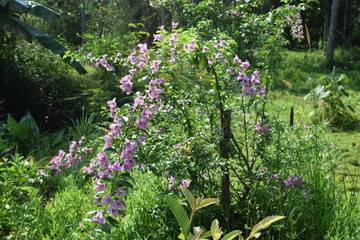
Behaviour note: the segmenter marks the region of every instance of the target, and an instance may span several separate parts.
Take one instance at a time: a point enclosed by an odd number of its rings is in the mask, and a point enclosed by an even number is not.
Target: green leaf
[[[319,97],[320,99],[328,97],[331,93],[331,91],[329,90],[325,92],[321,92]]]
[[[101,225],[101,229],[105,232],[109,234],[111,233],[111,227],[106,223]]]
[[[113,217],[107,216],[106,218],[107,220],[113,227],[118,228],[119,226],[119,222],[115,219]]]
[[[7,124],[9,128],[11,134],[15,136],[17,136],[20,131],[21,131],[21,127],[20,126],[14,118],[9,114],[8,113],[7,120]]]
[[[27,192],[31,192],[34,188],[35,187],[20,187],[20,190],[27,191]]]
[[[231,240],[238,236],[243,232],[239,230],[235,230],[225,235],[222,239],[223,240]]]
[[[253,227],[249,237],[248,240],[252,236],[256,237],[255,236],[256,233],[267,228],[273,223],[280,220],[285,218],[285,216],[270,216],[265,218],[259,222]]]
[[[54,39],[44,32],[16,18],[5,15],[7,14],[0,13],[0,25],[3,26],[5,25],[8,26],[10,32],[12,32],[22,36],[29,42],[33,42],[33,39],[37,39],[44,47],[48,49],[54,53],[58,54],[62,57],[66,53],[67,49],[62,45]],[[69,57],[65,57],[64,61],[75,69],[80,74],[85,74],[86,70],[83,68],[79,62],[75,61]]]
[[[40,135],[40,130],[35,120],[29,111],[21,118],[21,119],[19,122],[19,126],[20,126],[29,130],[32,135],[32,136],[39,137]]]
[[[166,201],[167,201],[172,211],[176,218],[179,225],[180,225],[181,229],[185,236],[189,236],[188,235],[190,231],[190,221],[184,208],[172,197],[168,195],[166,197]]]
[[[222,234],[221,228],[219,227],[219,223],[217,219],[213,220],[213,221],[211,225],[211,231],[213,239],[216,240],[220,239]]]
[[[201,235],[200,239],[204,239],[212,236],[212,232],[210,231],[205,232],[203,235]]]
[[[60,14],[53,10],[43,5],[36,2],[29,2],[31,6],[29,13],[30,13],[36,16],[46,19],[50,19],[50,20],[59,18],[60,16]]]
[[[186,198],[189,203],[190,207],[191,207],[192,211],[195,211],[196,207],[195,200],[191,192],[186,188],[182,186],[180,186],[181,191],[182,191]]]
[[[199,203],[196,203],[196,207],[195,211],[196,211],[204,207],[214,204],[219,202],[219,199],[215,198],[207,198],[205,199],[201,199]]]
[[[261,234],[261,232],[258,232],[254,234],[254,236],[255,238],[259,238]]]
[[[190,231],[190,221],[184,208],[172,197],[168,195],[167,197],[166,195],[166,200],[168,203],[177,221],[180,226],[181,230],[184,234],[186,236],[188,236]]]
[[[347,107],[348,107],[350,111],[355,112],[354,108],[350,105],[347,105]],[[0,142],[0,144],[1,144],[1,143]]]
[[[181,232],[178,237],[180,240],[186,240],[186,239],[185,235]]]
[[[132,184],[129,182],[124,180],[120,180],[116,182],[122,186],[125,186],[129,188],[133,189],[133,184]]]
[[[12,0],[14,1],[10,1],[10,9],[11,9],[18,12],[23,13],[29,10],[30,8],[30,4],[28,2],[21,0]]]
[[[314,89],[314,93],[317,94],[319,94],[324,91],[325,87],[324,85],[320,85],[318,86]]]

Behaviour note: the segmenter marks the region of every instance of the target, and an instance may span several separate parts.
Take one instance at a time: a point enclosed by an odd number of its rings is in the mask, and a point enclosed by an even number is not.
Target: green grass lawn
[[[276,75],[274,87],[268,96],[269,101],[268,110],[271,115],[289,122],[290,116],[290,107],[294,106],[294,124],[299,125],[311,125],[317,123],[314,120],[319,113],[319,101],[304,98],[310,90],[320,84],[325,84],[324,80],[322,76],[329,76],[333,73],[325,59],[323,51],[319,50],[305,52],[285,51],[281,55],[283,60],[279,67],[275,70]],[[353,191],[360,191],[360,91],[360,55],[356,54],[360,49],[357,48],[353,49],[337,49],[335,52],[335,62],[338,63],[339,68],[335,69],[335,74],[346,74],[349,79],[348,86],[350,90],[350,96],[343,99],[343,102],[352,106],[356,112],[352,113],[357,117],[357,121],[350,129],[346,130],[330,128],[325,136],[329,142],[333,143],[340,154],[338,161],[338,167],[336,171],[337,177],[340,180],[344,178],[348,190]]]

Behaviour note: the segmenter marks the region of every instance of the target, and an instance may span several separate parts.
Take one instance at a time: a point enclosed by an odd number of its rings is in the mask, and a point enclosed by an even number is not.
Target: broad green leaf
[[[185,235],[181,232],[179,236],[178,235],[178,239],[182,240],[186,240],[186,239]]]
[[[222,239],[223,240],[231,240],[238,236],[243,232],[239,230],[235,230],[225,235]]]
[[[14,118],[9,114],[8,113],[7,120],[7,124],[9,128],[9,130],[13,132],[13,133],[10,134],[16,135],[21,131],[21,127],[20,126]]]
[[[193,212],[194,210],[195,212],[196,206],[195,200],[191,192],[186,188],[182,186],[180,186],[181,191],[182,191],[186,198],[189,203],[190,206]]]
[[[241,235],[239,235],[239,240],[244,240],[244,237]]]
[[[38,137],[40,136],[40,130],[35,120],[29,111],[21,118],[21,119],[19,122],[19,127],[20,125],[23,129],[24,128],[28,129],[33,136]]]
[[[203,235],[201,235],[200,239],[204,239],[212,236],[212,232],[210,231],[205,232]]]
[[[32,42],[35,38],[45,47],[54,53],[58,54],[62,57],[67,50],[66,48],[54,39],[47,34],[36,28],[16,18],[5,15],[7,14],[0,13],[0,26],[8,25],[8,31],[12,32],[24,37],[28,42]],[[64,61],[71,66],[80,74],[85,74],[86,70],[82,67],[80,63],[71,59],[70,57],[65,57]]]
[[[219,199],[215,198],[208,198],[200,200],[200,202],[196,204],[196,208],[195,211],[196,211],[204,207],[214,204],[219,202]]]
[[[260,237],[261,233],[262,232],[258,232],[254,234],[254,236],[256,239]]]
[[[320,85],[318,86],[314,89],[314,93],[316,94],[320,94],[322,92],[324,92],[322,91],[326,88],[325,87],[324,85]]]
[[[216,240],[220,239],[222,234],[221,228],[219,227],[219,223],[217,219],[213,220],[213,221],[211,225],[211,231],[213,239]]]
[[[172,197],[168,195],[167,194],[166,199],[167,201],[181,228],[185,236],[189,236],[188,235],[190,231],[190,221],[184,208]]]
[[[22,13],[27,12],[30,8],[30,4],[28,2],[21,0],[12,0],[14,1],[10,1],[10,9],[11,9],[18,12]]]
[[[319,97],[320,99],[328,97],[331,93],[331,91],[327,90],[329,91],[323,92],[321,92]]]
[[[53,10],[39,3],[35,2],[29,2],[31,6],[29,13],[30,13],[36,16],[46,19],[50,19],[50,20],[59,18],[60,16],[60,14]]]
[[[285,218],[285,216],[270,216],[265,218],[259,222],[253,227],[249,237],[251,236],[255,236],[256,233],[267,228],[273,223],[280,220]]]

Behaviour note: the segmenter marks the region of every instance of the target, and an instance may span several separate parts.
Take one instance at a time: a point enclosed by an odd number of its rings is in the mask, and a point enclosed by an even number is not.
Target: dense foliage
[[[345,166],[341,142],[328,137],[329,130],[352,130],[357,137],[360,107],[356,105],[359,59],[341,50],[335,51],[335,60],[343,59],[342,64],[326,60],[315,52],[297,53],[287,62],[284,47],[314,47],[308,31],[311,27],[302,17],[313,12],[311,8],[323,2],[303,1],[296,5],[291,1],[159,1],[95,1],[83,0],[80,5],[74,1],[40,1],[60,9],[63,16],[59,23],[38,21],[34,16],[15,16],[53,35],[61,34],[59,41],[73,49],[64,53],[63,58],[79,59],[88,72],[86,76],[80,76],[60,59],[36,43],[23,42],[10,33],[0,30],[0,63],[5,66],[1,75],[0,170],[0,237],[10,239],[245,239],[258,238],[269,239],[358,239],[359,233],[358,161],[352,161],[347,175],[340,175],[338,171]],[[358,157],[360,144],[354,140],[351,155]],[[351,31],[356,36],[356,27]]]

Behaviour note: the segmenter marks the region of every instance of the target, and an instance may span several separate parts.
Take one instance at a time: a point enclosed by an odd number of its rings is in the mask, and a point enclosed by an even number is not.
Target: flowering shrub
[[[154,36],[154,48],[149,50],[147,44],[138,44],[137,48],[127,54],[118,54],[111,59],[106,54],[99,58],[87,54],[94,67],[101,67],[111,72],[119,66],[126,72],[120,76],[119,87],[125,93],[133,97],[133,101],[118,108],[116,98],[107,102],[109,111],[105,134],[102,139],[102,146],[97,146],[94,157],[87,160],[88,164],[82,171],[93,178],[95,197],[94,202],[98,207],[91,221],[105,224],[104,214],[111,214],[115,219],[124,208],[125,187],[130,184],[123,180],[134,167],[138,161],[148,162],[140,157],[152,157],[145,154],[153,146],[156,155],[165,148],[169,149],[167,157],[175,159],[185,168],[172,168],[167,174],[170,191],[175,187],[176,179],[181,179],[181,186],[188,187],[191,183],[196,185],[201,183],[211,189],[211,179],[215,182],[219,180],[218,173],[224,174],[222,181],[229,181],[229,174],[236,178],[239,186],[236,190],[243,200],[257,181],[257,167],[262,155],[258,150],[265,147],[272,134],[271,127],[264,111],[265,105],[266,87],[262,84],[260,71],[253,68],[248,60],[240,58],[234,51],[236,43],[226,35],[208,40],[200,36],[196,28],[187,30],[177,29],[178,23],[173,23],[171,32],[166,31],[162,26]],[[49,168],[61,173],[60,166],[65,168],[78,163],[83,157],[67,155],[62,150],[58,156],[54,157]],[[178,142],[166,143],[156,148],[157,134],[164,133],[173,136],[178,135]],[[229,195],[223,204],[224,212],[229,212],[230,205],[230,185],[220,187],[222,192]],[[199,180],[197,169],[197,161],[204,162],[201,170],[204,181]],[[186,102],[199,106],[192,114],[188,113]],[[163,122],[172,122],[172,128],[157,128]],[[140,84],[142,91],[133,91],[134,82]],[[73,153],[78,142],[73,142],[69,151]],[[179,81],[185,73],[191,81]],[[196,122],[209,122],[206,126],[197,125]],[[232,163],[233,155],[238,155],[236,164]],[[231,114],[239,117],[233,124]],[[182,123],[178,118],[185,120],[185,129]],[[158,168],[161,164],[155,163],[153,167]],[[167,166],[159,171],[168,171]],[[235,123],[240,128],[232,128]],[[189,91],[184,91],[184,87],[188,87]],[[198,159],[199,155],[206,159]]]

